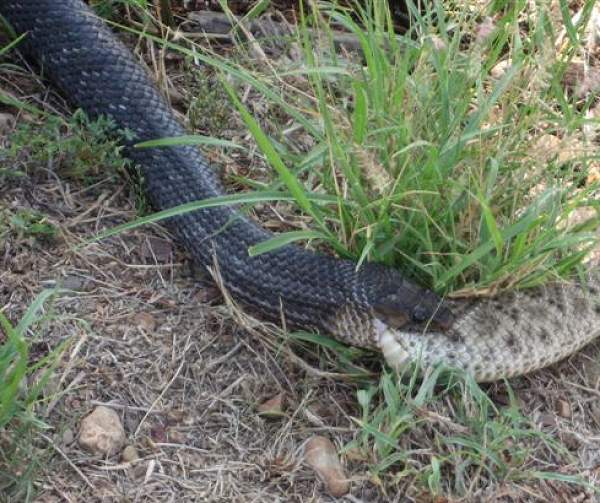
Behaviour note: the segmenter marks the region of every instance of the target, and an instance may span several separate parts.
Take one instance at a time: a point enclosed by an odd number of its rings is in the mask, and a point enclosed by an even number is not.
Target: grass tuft
[[[581,47],[580,38],[567,37],[557,54],[557,34],[552,24],[536,22],[550,15],[542,5],[534,18],[516,4],[488,12],[497,18],[491,33],[483,40],[473,40],[478,18],[467,11],[448,13],[438,3],[421,13],[412,5],[413,24],[407,37],[396,37],[386,2],[355,2],[351,11],[327,2],[316,4],[303,16],[298,39],[304,58],[289,65],[250,67],[219,62],[217,66],[239,85],[251,85],[268,100],[277,92],[272,106],[285,112],[286,124],[265,124],[275,134],[269,137],[237,97],[231,96],[267,162],[277,175],[267,190],[277,188],[281,181],[295,197],[300,211],[312,220],[313,233],[292,232],[263,248],[267,250],[295,239],[318,238],[338,253],[363,261],[378,261],[407,271],[439,292],[489,296],[503,290],[536,286],[552,278],[569,276],[597,241],[593,228],[599,224],[597,197],[598,182],[588,181],[599,155],[582,133],[591,99],[584,102],[567,94],[562,83],[569,62]],[[331,35],[331,23],[344,27],[359,40],[362,50],[358,56],[345,58],[335,52]],[[336,204],[317,209],[306,200],[305,191],[322,192],[336,199]],[[311,148],[301,152],[285,138],[288,131],[309,136]],[[549,137],[562,145],[540,153],[541,146]],[[570,144],[580,146],[567,160],[561,154],[561,149]],[[573,216],[585,208],[594,212],[589,218],[575,222]],[[580,22],[576,28],[580,35],[586,23]]]
[[[55,292],[51,290],[45,290],[33,301],[17,325],[13,325],[4,314],[0,312],[0,391],[0,492],[13,501],[30,501],[34,493],[34,480],[41,452],[36,445],[36,433],[48,427],[34,414],[43,390],[60,358],[64,345],[58,347],[46,355],[36,360],[31,355],[28,341],[29,333],[41,319],[40,313],[44,304]]]

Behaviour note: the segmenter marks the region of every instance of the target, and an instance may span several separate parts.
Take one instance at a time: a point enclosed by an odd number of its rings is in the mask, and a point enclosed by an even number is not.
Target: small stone
[[[0,135],[4,135],[10,132],[13,128],[15,124],[15,118],[12,114],[6,113],[0,113]]]
[[[155,261],[159,263],[167,263],[171,261],[173,257],[173,247],[172,243],[166,240],[151,236],[148,236],[143,242],[141,246],[140,254],[143,259],[150,261]]]
[[[495,79],[501,79],[512,65],[512,61],[509,59],[498,62],[490,71],[490,75]]]
[[[79,433],[79,445],[83,448],[98,454],[110,456],[116,453],[121,449],[125,442],[126,436],[120,417],[114,410],[104,406],[97,406],[91,413],[84,417],[81,423]]]
[[[566,418],[568,419],[572,417],[572,410],[570,404],[565,400],[559,399],[556,404],[556,413],[561,417]]]
[[[337,454],[335,447],[328,438],[320,436],[313,436],[306,444],[304,451],[304,457],[305,461],[317,474],[323,481],[329,494],[334,497],[340,497],[348,493],[350,488],[350,483],[346,476]]]
[[[283,414],[284,397],[283,393],[280,393],[260,404],[257,408],[258,413],[262,416],[275,417],[281,417]]]
[[[134,320],[137,327],[149,333],[154,332],[156,325],[156,321],[153,315],[149,313],[145,312],[140,312],[135,315]]]
[[[437,35],[432,35],[429,37],[432,44],[432,45],[436,51],[442,51],[447,49],[447,45],[445,41],[440,37]]]
[[[128,463],[136,460],[139,459],[139,455],[137,449],[132,445],[127,445],[123,450],[121,454],[121,460],[126,463]]]
[[[66,446],[71,444],[75,440],[75,436],[73,431],[69,428],[66,428],[62,434],[62,444]]]
[[[595,183],[600,182],[600,165],[596,164],[597,165],[591,165],[589,171],[589,173],[586,179],[586,184],[591,185]]]
[[[556,417],[554,414],[550,414],[544,413],[545,414],[540,414],[538,418],[538,422],[540,426],[545,427],[552,428],[557,426],[557,422]]]
[[[356,447],[353,447],[346,450],[346,458],[352,461],[357,461],[363,463],[368,461],[368,454],[362,450]]]
[[[85,285],[86,286],[86,279],[75,275],[70,275],[65,277],[62,281],[62,288],[69,290],[78,291],[84,290]]]

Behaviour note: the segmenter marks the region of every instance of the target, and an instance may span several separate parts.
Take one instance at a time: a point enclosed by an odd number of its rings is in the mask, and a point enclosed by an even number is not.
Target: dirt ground
[[[43,240],[12,235],[0,242],[0,307],[15,323],[43,288],[61,286],[69,291],[53,299],[46,309],[45,323],[32,335],[35,353],[42,355],[65,339],[71,341],[47,392],[50,402],[42,419],[51,427],[43,434],[48,453],[38,484],[38,502],[118,501],[313,502],[335,501],[303,461],[303,443],[313,435],[326,435],[340,450],[359,435],[357,385],[317,374],[265,339],[240,327],[209,278],[198,278],[187,257],[161,226],[146,226],[96,243],[84,244],[91,234],[135,218],[135,194],[111,174],[90,186],[62,179],[55,174],[52,166],[41,166],[24,178],[0,178],[0,209],[32,209],[42,212],[59,231],[55,239]],[[592,486],[600,474],[600,365],[596,343],[565,362],[510,382],[525,415],[566,450],[562,455],[548,455],[543,440],[524,461],[524,467],[581,476]],[[340,500],[349,502],[404,501],[591,501],[597,501],[591,489],[557,481],[495,483],[483,488],[474,483],[474,489],[462,499],[431,495],[412,479],[371,477],[368,461],[344,453],[341,460],[352,482],[352,492]],[[80,420],[99,404],[115,409],[124,423],[128,445],[136,447],[140,458],[124,463],[118,455],[106,459],[83,450],[76,441]],[[3,76],[0,86],[66,114],[68,109],[57,95],[48,93],[32,72],[28,77]],[[433,416],[407,437],[405,447],[429,452],[428,427],[440,419]],[[267,416],[258,413],[259,405],[279,395],[284,399],[283,413]],[[505,387],[500,383],[484,388],[501,405]],[[32,118],[6,109],[18,123]],[[15,125],[5,128],[0,140],[4,144]],[[443,397],[431,413],[446,408]]]

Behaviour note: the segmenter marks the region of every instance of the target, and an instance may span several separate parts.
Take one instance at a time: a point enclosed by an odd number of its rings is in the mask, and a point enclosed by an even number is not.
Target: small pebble
[[[494,32],[496,28],[494,21],[491,17],[485,17],[483,21],[476,26],[475,31],[476,40],[478,43],[482,43],[486,41]]]
[[[510,59],[501,61],[494,66],[490,71],[491,76],[495,79],[501,79],[512,65],[512,61]]]
[[[66,446],[71,444],[75,440],[75,436],[73,431],[69,428],[66,428],[62,434],[62,444]]]
[[[145,312],[141,312],[136,314],[134,320],[137,327],[143,330],[148,333],[154,332],[157,324],[156,320],[152,314]]]
[[[132,445],[127,445],[123,450],[121,454],[121,460],[124,462],[128,463],[136,460],[139,459],[139,455],[137,449]]]
[[[104,406],[97,406],[91,413],[84,417],[80,424],[79,437],[79,445],[83,448],[98,454],[109,456],[113,455],[119,451],[124,445],[126,437],[124,428],[119,415],[114,410]]]
[[[284,397],[283,393],[280,393],[260,404],[257,408],[259,415],[264,416],[275,416],[280,417],[283,413]]]
[[[562,399],[557,401],[556,406],[556,412],[560,417],[568,419],[572,417],[572,410],[570,404],[566,400],[562,400]]]

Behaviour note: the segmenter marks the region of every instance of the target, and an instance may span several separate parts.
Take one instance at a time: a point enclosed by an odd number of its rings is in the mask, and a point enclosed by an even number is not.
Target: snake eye
[[[429,319],[430,315],[428,311],[425,307],[421,305],[417,305],[412,311],[412,321],[416,322],[417,323],[422,323]]]

